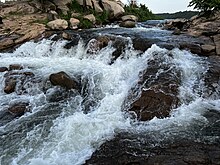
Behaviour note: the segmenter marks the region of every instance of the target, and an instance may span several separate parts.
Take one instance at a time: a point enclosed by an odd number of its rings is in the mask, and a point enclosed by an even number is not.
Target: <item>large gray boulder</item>
[[[136,26],[136,22],[138,21],[138,17],[137,17],[133,15],[124,15],[126,16],[122,16],[121,19],[122,21],[120,25],[121,27],[132,28]]]
[[[56,19],[56,20],[48,22],[47,25],[50,29],[57,30],[63,30],[68,28],[68,22],[66,20],[60,19]]]
[[[104,10],[110,13],[111,18],[119,18],[125,11],[123,7],[116,2],[115,1],[103,0],[102,0],[102,4],[104,8]]]
[[[80,24],[80,21],[78,19],[74,18],[70,18],[70,21],[71,29],[77,29],[79,24]]]

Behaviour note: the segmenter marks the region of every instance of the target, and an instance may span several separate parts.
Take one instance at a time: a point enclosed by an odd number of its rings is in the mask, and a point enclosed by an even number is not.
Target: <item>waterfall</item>
[[[20,64],[25,72],[33,72],[36,78],[25,85],[26,92],[22,94],[18,94],[14,92],[10,94],[5,94],[3,90],[5,81],[4,72],[0,73],[0,112],[2,112],[15,102],[29,102],[31,110],[22,116],[5,123],[1,124],[0,131],[0,150],[1,154],[0,159],[1,164],[22,165],[72,165],[83,164],[101,144],[113,138],[117,133],[125,131],[136,131],[140,133],[146,133],[159,132],[167,137],[182,131],[192,131],[188,128],[195,122],[203,124],[207,122],[203,114],[210,109],[220,110],[219,99],[211,99],[202,97],[202,92],[205,87],[202,75],[208,70],[208,64],[204,58],[194,55],[187,51],[182,51],[176,48],[172,50],[163,49],[154,44],[147,51],[141,52],[133,49],[132,44],[129,38],[125,38],[129,41],[123,53],[115,61],[112,55],[115,49],[111,44],[94,54],[89,54],[87,45],[81,40],[76,46],[69,49],[64,48],[67,42],[62,40],[55,41],[48,39],[44,39],[38,42],[28,42],[22,45],[12,53],[0,53],[0,66],[8,66],[12,64]],[[148,68],[150,60],[154,60],[156,58],[161,58],[163,63],[168,63],[174,69],[178,69],[181,74],[179,93],[180,105],[176,108],[172,109],[170,117],[161,119],[156,117],[149,121],[143,122],[138,121],[131,117],[124,107],[124,102],[131,93],[131,89],[136,87],[143,71]],[[52,74],[61,71],[66,72],[70,77],[74,77],[81,83],[82,87],[80,91],[74,90],[70,90],[67,97],[62,100],[53,102],[49,99],[56,91],[60,91],[60,95],[67,92],[60,87],[52,86],[49,82],[48,77]]]

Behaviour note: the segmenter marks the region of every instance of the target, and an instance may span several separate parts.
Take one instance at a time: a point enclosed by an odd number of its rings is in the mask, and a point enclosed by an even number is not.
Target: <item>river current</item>
[[[154,134],[158,139],[158,144],[168,139],[179,136],[189,138],[193,138],[196,132],[200,134],[199,130],[211,122],[203,115],[210,110],[220,112],[220,100],[218,94],[214,94],[208,97],[204,97],[203,91],[205,90],[203,75],[207,72],[209,65],[205,57],[201,57],[184,50],[179,50],[177,47],[171,50],[163,49],[154,44],[147,50],[143,52],[134,49],[132,41],[129,38],[129,34],[123,35],[123,28],[114,27],[114,31],[118,37],[125,38],[128,42],[124,51],[121,56],[112,62],[112,54],[116,49],[110,44],[97,53],[92,55],[88,53],[88,46],[81,39],[76,46],[66,49],[64,47],[68,41],[61,40],[55,41],[48,39],[43,39],[38,42],[28,42],[20,46],[13,53],[0,53],[0,66],[8,66],[11,64],[19,64],[23,66],[23,71],[30,71],[34,73],[37,83],[30,83],[26,84],[26,93],[22,94],[13,93],[9,94],[4,94],[4,72],[0,73],[0,113],[6,110],[11,104],[19,102],[29,102],[30,112],[26,112],[23,116],[19,117],[7,122],[0,121],[0,165],[77,165],[84,164],[87,159],[89,159],[94,151],[107,141],[113,139],[116,134],[123,132],[135,132],[141,134]],[[178,97],[181,103],[178,107],[171,110],[170,116],[162,119],[156,117],[149,121],[141,122],[136,120],[131,114],[126,111],[125,101],[131,93],[132,89],[137,88],[137,93],[140,93],[138,83],[142,73],[148,66],[148,62],[155,58],[159,58],[163,59],[163,63],[167,63],[171,64],[174,73],[176,67],[181,73],[181,84]],[[69,91],[67,99],[52,103],[50,99],[55,91],[60,90],[62,95],[64,91],[59,87],[53,86],[48,82],[48,78],[51,74],[62,71],[81,82],[83,87],[84,93],[74,90]],[[166,34],[170,35],[170,32],[154,28],[137,27],[132,30],[138,34],[166,39]],[[219,138],[219,136],[201,136],[194,139],[200,141],[207,141],[212,142]],[[100,35],[106,33],[100,28]],[[141,94],[136,94],[134,100],[138,98]],[[164,71],[162,69],[157,72],[159,74]],[[218,83],[216,88],[220,88]]]

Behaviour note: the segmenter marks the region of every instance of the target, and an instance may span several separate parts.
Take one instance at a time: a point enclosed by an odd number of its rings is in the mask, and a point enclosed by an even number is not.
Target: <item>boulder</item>
[[[172,26],[174,26],[174,27],[179,29],[182,30],[183,30],[184,27],[188,21],[187,19],[176,19],[172,21]]]
[[[20,117],[20,116],[24,115],[24,113],[29,111],[28,107],[29,103],[17,103],[13,105],[12,105],[8,108],[8,112],[12,114],[12,115],[16,117]]]
[[[13,93],[15,91],[16,85],[17,81],[16,83],[16,78],[12,77],[8,77],[5,79],[5,83],[4,92],[7,94]]]
[[[0,72],[4,72],[9,70],[8,69],[7,67],[0,67]]]
[[[68,75],[65,72],[61,71],[62,72],[55,73],[50,75],[49,78],[49,79],[52,84],[52,85],[59,86],[63,87],[67,89],[79,89],[79,85],[78,82],[73,79]]]
[[[172,72],[174,71],[169,69],[172,68],[169,63],[164,63],[162,58],[160,57],[155,57],[155,58],[150,61],[149,60],[148,66],[139,82],[140,86],[142,86],[141,93],[137,100],[134,101],[131,105],[129,112],[133,112],[137,115],[137,119],[143,121],[151,120],[151,119],[155,117],[160,118],[168,117],[172,109],[178,106],[179,99],[178,98],[178,88],[180,84],[181,75],[177,68],[175,68],[175,72]],[[160,70],[164,70],[161,73]]]
[[[134,111],[137,115],[139,120],[144,121],[149,120],[155,117],[160,118],[168,117],[171,110],[171,108],[173,104],[173,98],[171,95],[163,93],[163,92],[155,90],[149,89],[150,90],[143,91],[139,99],[132,104],[132,109],[131,107],[130,111]]]
[[[50,29],[55,30],[63,30],[68,28],[68,22],[66,20],[60,19],[56,19],[56,20],[48,22],[47,25]]]
[[[33,76],[34,78],[34,74],[31,72],[12,71],[7,72],[4,76],[5,78],[5,83],[4,92],[8,94],[15,92],[18,92],[16,93],[20,94],[24,92],[26,88],[24,86],[26,83],[30,81]]]
[[[207,45],[202,45],[201,47],[203,54],[205,54],[210,55],[212,51],[214,54],[215,52],[216,47],[214,45],[210,45],[206,44]]]
[[[90,14],[83,17],[83,18],[88,20],[94,24],[96,21],[96,19],[94,15],[92,14]]]
[[[126,15],[122,17],[121,18],[122,22],[120,24],[121,27],[132,28],[136,26],[136,21],[137,23],[138,19],[136,16],[132,15]]]
[[[107,36],[100,36],[95,39],[90,40],[87,47],[88,47],[87,52],[87,53],[94,54],[101,50],[103,48],[107,46],[110,41],[110,38]]]
[[[194,43],[190,43],[182,42],[184,43],[180,43],[180,49],[183,49],[188,50],[194,54],[201,55],[202,54],[202,50],[200,44]]]
[[[115,1],[103,0],[102,1],[102,3],[104,10],[110,13],[110,17],[113,19],[118,19],[125,11],[123,7],[116,2]]]
[[[138,20],[138,17],[137,17],[133,15],[124,15],[126,16],[122,16],[121,19],[123,21],[131,20],[135,22],[139,21]]]
[[[79,26],[80,22],[78,19],[74,18],[70,18],[70,23],[71,27],[69,28],[74,29],[78,29],[78,24]]]
[[[101,49],[107,46],[110,41],[110,38],[107,36],[100,36],[96,38],[98,39],[97,40],[99,43],[99,48]]]
[[[9,65],[9,71],[15,70],[19,70],[23,69],[23,66],[19,64],[13,64]]]

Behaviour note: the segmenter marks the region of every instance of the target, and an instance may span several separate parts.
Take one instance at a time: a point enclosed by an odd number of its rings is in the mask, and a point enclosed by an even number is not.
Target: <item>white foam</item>
[[[98,103],[87,113],[82,112],[83,107],[82,103],[84,98],[80,95],[70,101],[68,106],[63,106],[63,113],[53,123],[49,135],[42,140],[41,133],[41,128],[37,127],[28,133],[26,138],[17,145],[20,145],[20,152],[11,160],[13,165],[21,165],[25,164],[34,165],[73,165],[84,163],[99,146],[107,140],[113,138],[116,132],[124,130],[152,131],[174,128],[180,129],[185,127],[189,124],[194,121],[206,122],[206,119],[201,115],[211,106],[219,110],[219,102],[215,100],[210,100],[201,99],[198,95],[192,88],[195,84],[202,84],[198,80],[200,76],[207,68],[202,63],[202,59],[187,52],[176,49],[172,51],[173,59],[168,56],[170,52],[166,49],[162,49],[154,45],[140,56],[138,52],[128,48],[125,52],[124,58],[118,58],[112,65],[108,65],[111,60],[111,55],[114,50],[110,45],[100,51],[98,54],[90,55],[86,53],[86,49],[82,41],[75,47],[68,50],[64,49],[65,41],[59,41],[55,42],[43,39],[40,43],[28,42],[24,44],[13,53],[0,53],[1,59],[0,66],[7,66],[14,63],[21,64],[27,69],[29,66],[36,76],[41,76],[46,80],[54,72],[64,71],[71,76],[79,75],[89,80],[89,90],[91,97],[97,97]],[[143,123],[140,122],[136,125],[133,120],[125,117],[125,113],[122,109],[124,101],[128,95],[131,88],[135,86],[139,80],[139,73],[147,67],[148,61],[155,58],[155,53],[166,61],[179,67],[182,73],[182,85],[180,88],[180,98],[183,103],[181,106],[173,110],[171,117],[163,119],[154,118],[153,120]],[[40,107],[47,103],[43,92],[35,95],[30,95],[18,96],[14,93],[7,95],[0,91],[0,99],[5,103],[10,99],[25,99],[30,100],[32,104]],[[1,80],[0,90],[3,88],[4,77]],[[36,107],[33,113],[42,110]],[[184,98],[191,96],[190,102]],[[32,141],[39,142],[37,145]],[[24,118],[29,116],[29,112]]]

